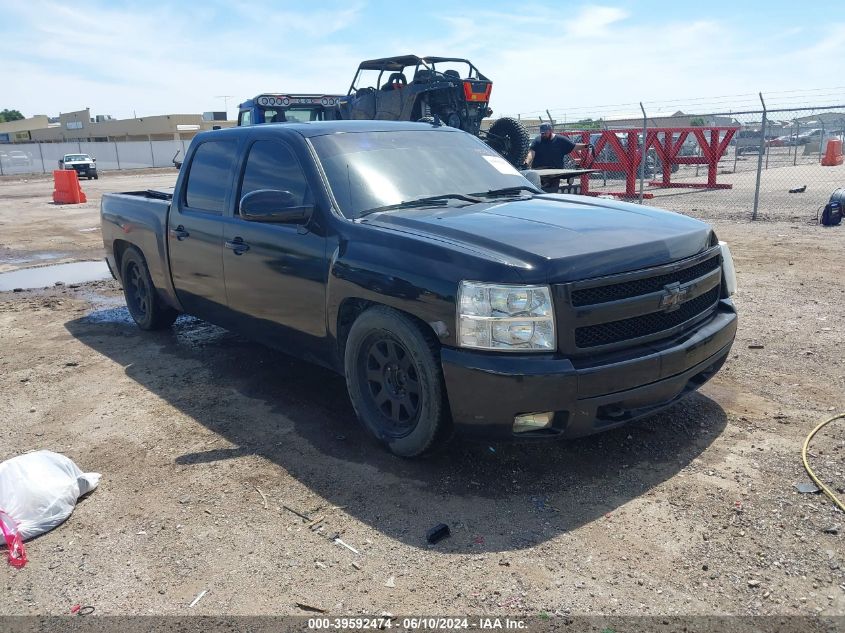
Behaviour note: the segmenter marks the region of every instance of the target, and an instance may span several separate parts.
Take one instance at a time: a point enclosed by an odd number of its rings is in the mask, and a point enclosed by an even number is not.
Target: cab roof
[[[402,131],[421,131],[430,130],[442,132],[461,132],[461,130],[444,125],[436,126],[430,123],[395,121],[367,120],[336,121],[292,122],[263,124],[252,126],[234,127],[202,132],[196,136],[204,138],[208,136],[225,137],[251,136],[268,133],[277,133],[281,135],[286,135],[293,132],[307,138],[342,133],[356,133]]]

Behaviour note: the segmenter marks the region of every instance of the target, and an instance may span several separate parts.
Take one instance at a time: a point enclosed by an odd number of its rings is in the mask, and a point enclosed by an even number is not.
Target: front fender
[[[326,297],[327,331],[336,340],[340,339],[339,320],[345,303],[350,301],[367,302],[385,305],[406,313],[427,324],[442,345],[456,346],[456,296],[459,283],[463,280],[486,280],[504,283],[521,283],[522,279],[515,267],[485,256],[464,246],[424,235],[370,225],[350,223],[346,226],[330,258]]]

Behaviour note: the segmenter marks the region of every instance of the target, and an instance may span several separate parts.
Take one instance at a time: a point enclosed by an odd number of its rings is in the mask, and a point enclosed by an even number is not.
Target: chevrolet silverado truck
[[[456,432],[488,438],[568,438],[610,429],[665,408],[704,384],[724,364],[736,334],[737,316],[731,297],[737,285],[730,251],[704,222],[663,210],[604,199],[543,193],[480,139],[455,128],[413,122],[330,121],[235,128],[199,133],[192,142],[174,189],[105,194],[101,204],[102,230],[108,265],[123,287],[129,313],[143,331],[169,327],[181,312],[190,314],[343,374],[352,405],[362,425],[398,456],[419,456]]]
[[[89,180],[94,179],[98,179],[98,174],[96,164],[96,159],[91,158],[89,154],[65,154],[58,162],[60,169],[69,170],[75,170],[80,178],[85,176]]]

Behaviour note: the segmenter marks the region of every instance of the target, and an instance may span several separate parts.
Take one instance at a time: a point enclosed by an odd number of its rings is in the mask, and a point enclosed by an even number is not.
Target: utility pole
[[[224,100],[224,107],[226,114],[226,120],[228,120],[228,99],[231,98],[235,98],[231,95],[217,95],[219,96],[215,96],[215,98],[220,98]]]

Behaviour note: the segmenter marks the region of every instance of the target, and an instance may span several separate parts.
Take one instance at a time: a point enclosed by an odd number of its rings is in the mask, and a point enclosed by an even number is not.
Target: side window
[[[292,194],[294,201],[294,205],[299,206],[311,203],[312,199],[305,175],[297,159],[289,147],[281,143],[270,141],[257,141],[250,148],[243,177],[239,196],[239,200],[252,191],[262,189],[285,190]]]
[[[187,183],[185,203],[188,208],[199,211],[223,215],[227,190],[237,151],[237,144],[233,141],[208,141],[198,147],[191,162]]]
[[[239,126],[248,126],[252,124],[251,117],[251,111],[245,110],[240,113],[240,119],[238,123]]]

